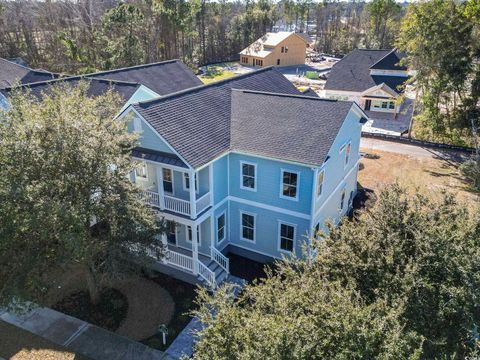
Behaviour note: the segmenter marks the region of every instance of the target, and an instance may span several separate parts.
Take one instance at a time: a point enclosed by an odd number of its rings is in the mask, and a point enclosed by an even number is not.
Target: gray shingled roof
[[[347,91],[362,92],[372,87],[384,82],[391,88],[398,92],[402,92],[398,89],[398,85],[403,84],[407,79],[407,77],[389,76],[370,76],[370,68],[377,63],[379,67],[383,63],[383,69],[390,70],[404,70],[401,68],[391,68],[389,65],[396,56],[388,56],[393,50],[372,50],[356,49],[345,56],[342,60],[335,64],[329,74],[325,87],[328,90],[340,90]]]
[[[230,142],[231,88],[265,91],[292,94],[299,94],[295,86],[274,68],[268,67],[259,70],[224,80],[190,89],[154,100],[143,102],[133,105],[134,109],[147,121],[151,124],[160,135],[194,168],[198,168],[229,149]]]
[[[343,122],[352,106],[352,102],[330,100],[301,95],[289,95],[257,92],[242,90],[234,90],[232,96],[231,150],[245,152],[280,159],[288,160],[318,166],[323,164]]]
[[[195,168],[200,167],[228,150],[234,149],[266,154],[273,157],[312,164],[322,164],[325,152],[331,138],[336,136],[339,124],[350,107],[351,103],[329,101],[301,95],[297,89],[277,70],[270,67],[211,84],[198,87],[157,99],[132,105],[134,109],[174,148],[185,161]],[[231,138],[231,126],[240,127],[243,120],[253,123]],[[240,147],[240,139],[254,137],[255,148]],[[247,90],[233,96],[234,89]],[[289,130],[290,125],[296,128],[294,134]],[[295,96],[281,98],[281,94]],[[312,136],[317,142],[313,147]],[[294,143],[295,149],[287,145]],[[251,117],[246,117],[246,113],[251,113]],[[260,147],[265,141],[265,148]],[[232,101],[236,102],[232,108]]]
[[[392,51],[386,55],[370,67],[371,69],[394,70],[407,70],[406,66],[400,64],[401,59],[402,59],[407,55],[404,53],[394,49],[396,51]]]
[[[185,64],[178,60],[169,60],[161,62],[105,71],[89,74],[88,75],[96,78],[123,81],[135,82],[143,85],[154,91],[160,95],[165,95],[183,90],[203,84],[198,78]]]
[[[319,95],[311,88],[309,87],[307,88],[301,92],[303,95],[313,97],[319,97]]]
[[[0,89],[11,87],[13,85],[17,82],[23,84],[54,79],[59,75],[45,71],[34,70],[22,65],[0,58]]]
[[[140,86],[140,84],[128,82],[115,81],[81,76],[73,76],[75,77],[70,77],[47,81],[28,84],[23,85],[22,88],[30,90],[30,93],[40,99],[43,93],[48,93],[48,92],[52,85],[60,83],[65,83],[76,86],[81,79],[89,82],[88,95],[93,97],[101,95],[107,92],[111,88],[121,96],[124,101],[127,101],[135,92]],[[7,97],[9,93],[14,88],[9,88],[0,90]]]

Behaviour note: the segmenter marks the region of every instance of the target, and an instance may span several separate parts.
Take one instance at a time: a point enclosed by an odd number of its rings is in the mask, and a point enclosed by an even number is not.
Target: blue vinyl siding
[[[122,111],[126,109],[129,105],[144,101],[150,100],[154,98],[160,97],[160,95],[154,92],[154,91],[143,85],[141,85],[131,97],[123,106],[121,110]]]
[[[347,207],[350,191],[356,193],[357,185],[357,173],[358,169],[355,167],[359,158],[359,152],[361,128],[359,121],[360,117],[352,111],[350,111],[335,140],[329,152],[329,159],[323,167],[325,173],[322,194],[318,198],[314,193],[315,201],[314,216],[321,207],[321,213],[315,216],[313,222],[313,226],[320,222],[321,228],[325,221],[330,220],[336,223],[345,214],[346,208],[341,214],[339,211],[341,192],[344,187],[346,190],[346,199]],[[345,168],[345,150],[340,151],[343,145],[351,143],[350,157],[347,165]]]
[[[278,161],[255,157],[241,154],[231,153],[229,157],[230,175],[230,195],[244,199],[303,213],[309,215],[311,207],[311,192],[313,177],[313,173],[310,167],[285,163]],[[298,200],[285,199],[280,196],[281,182],[281,173],[282,169],[299,173],[299,183],[297,189],[299,195]],[[243,161],[256,164],[257,171],[256,178],[257,187],[256,191],[245,190],[240,187],[241,177],[240,163]]]
[[[302,244],[308,239],[305,236],[309,228],[309,220],[295,217],[288,215],[232,201],[230,203],[230,211],[229,224],[231,228],[229,242],[230,244],[246,248],[250,250],[274,257],[279,258],[283,255],[287,255],[287,253],[279,251],[279,235],[278,233],[279,221],[296,225],[295,242],[295,253],[300,256]],[[240,216],[241,212],[245,212],[249,214],[255,214],[255,242],[241,239]]]
[[[212,165],[213,166],[214,188],[214,199],[215,205],[220,202],[228,196],[228,161],[229,155],[226,155],[216,160]]]
[[[139,137],[138,141],[139,143],[139,147],[163,152],[168,153],[173,153],[170,147],[157,135],[143,119],[140,119],[142,126],[142,132]],[[132,111],[129,115],[131,118],[128,124],[128,130],[133,133],[134,127],[133,122],[135,117],[139,117]]]
[[[202,222],[200,226],[201,240],[200,246],[198,248],[199,253],[206,255],[210,254],[211,233],[210,224],[210,218],[208,218],[203,222]],[[187,240],[187,226],[185,225],[178,224],[176,233],[177,237],[177,246],[190,250],[192,250],[192,243]]]

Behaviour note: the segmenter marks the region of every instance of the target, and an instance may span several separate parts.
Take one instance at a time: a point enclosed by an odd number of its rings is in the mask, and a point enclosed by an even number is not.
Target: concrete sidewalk
[[[169,358],[163,352],[156,350],[137,342],[105,330],[93,325],[48,308],[37,308],[23,315],[18,315],[7,312],[0,312],[0,319],[11,324],[33,333],[73,351],[74,352],[96,360],[157,360]]]

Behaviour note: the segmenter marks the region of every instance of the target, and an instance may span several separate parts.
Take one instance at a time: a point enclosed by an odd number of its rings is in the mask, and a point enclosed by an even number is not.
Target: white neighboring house
[[[396,49],[386,50],[376,50],[356,49],[349,53],[340,61],[333,66],[325,85],[323,96],[332,99],[355,101],[367,114],[370,120],[364,126],[363,131],[388,133],[398,135],[408,130],[413,113],[413,99],[404,95],[407,81],[411,75],[405,66],[399,63],[405,54]]]

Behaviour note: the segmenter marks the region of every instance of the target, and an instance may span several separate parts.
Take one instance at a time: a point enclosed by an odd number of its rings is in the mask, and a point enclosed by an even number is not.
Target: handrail
[[[204,265],[201,261],[197,260],[198,268],[198,273],[200,277],[204,279],[213,289],[216,288],[215,273],[209,269],[206,265]]]
[[[152,205],[159,206],[160,202],[160,198],[158,193],[153,191],[147,190],[143,190],[143,193],[145,197],[145,201],[149,204]]]
[[[222,254],[222,253],[212,246],[211,247],[211,258],[221,267],[229,274],[229,258]]]
[[[204,210],[210,205],[211,194],[210,191],[209,191],[198,199],[196,201],[196,206],[197,214],[201,213]]]
[[[168,264],[171,264],[177,266],[186,270],[193,271],[193,263],[194,259],[191,257],[177,252],[172,250],[167,250],[165,257]]]
[[[190,202],[182,199],[167,195],[164,195],[164,197],[165,209],[170,210],[174,212],[180,213],[184,215],[190,215],[191,209]]]

